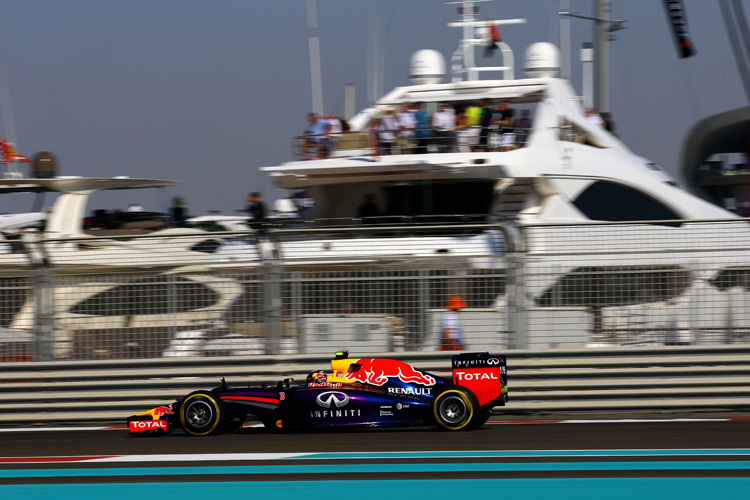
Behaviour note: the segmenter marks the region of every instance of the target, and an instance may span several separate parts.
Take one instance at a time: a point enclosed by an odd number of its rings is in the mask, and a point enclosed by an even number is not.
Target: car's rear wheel
[[[453,387],[444,391],[438,395],[433,405],[433,412],[435,420],[440,428],[453,431],[472,428],[474,424],[479,418],[479,409],[477,401],[473,394],[460,387]]]
[[[198,436],[203,436],[211,434],[219,430],[224,415],[222,404],[220,400],[214,395],[209,392],[201,391],[197,391],[187,396],[183,401],[180,408],[180,422],[187,433]]]

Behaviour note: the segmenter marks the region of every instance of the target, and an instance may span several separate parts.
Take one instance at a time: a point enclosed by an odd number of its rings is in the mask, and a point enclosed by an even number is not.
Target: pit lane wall
[[[333,221],[299,222],[282,227],[268,227],[262,232],[206,232],[182,228],[163,233],[102,237],[56,238],[30,233],[0,244],[0,360],[56,363],[208,357],[288,355],[327,355],[341,349],[364,355],[439,351],[443,345],[442,329],[449,297],[458,297],[467,304],[458,315],[465,349],[504,351],[681,346],[727,346],[750,343],[750,226],[746,219],[704,221],[660,221],[586,224],[413,224],[409,221],[374,225],[336,225]]]
[[[551,418],[562,413],[585,416],[594,412],[630,418],[644,412],[656,413],[661,417],[692,415],[746,417],[750,411],[750,344],[726,346],[687,346],[602,348],[598,349],[506,350],[510,401],[506,406],[494,408],[499,419]],[[125,417],[178,399],[197,389],[218,387],[223,376],[230,386],[270,384],[289,378],[292,383],[304,381],[308,372],[330,368],[331,355],[292,355],[283,356],[174,357],[157,359],[13,363],[0,363],[0,427],[66,424],[124,425]],[[397,358],[436,375],[450,376],[450,352],[401,352]]]

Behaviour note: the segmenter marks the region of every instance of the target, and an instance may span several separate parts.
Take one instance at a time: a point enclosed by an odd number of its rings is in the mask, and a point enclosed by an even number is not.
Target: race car
[[[137,414],[127,419],[130,435],[159,435],[180,428],[190,435],[201,436],[239,430],[248,416],[254,416],[266,427],[276,430],[296,428],[377,427],[423,425],[436,425],[441,429],[452,431],[476,429],[488,420],[493,407],[505,405],[508,400],[506,357],[486,353],[463,353],[452,356],[452,377],[448,379],[420,370],[405,362],[383,358],[349,358],[348,352],[337,352],[331,363],[331,374],[321,370],[310,373],[305,383],[294,385],[288,378],[273,386],[237,388],[228,387],[224,378],[220,387],[192,392],[178,401]]]

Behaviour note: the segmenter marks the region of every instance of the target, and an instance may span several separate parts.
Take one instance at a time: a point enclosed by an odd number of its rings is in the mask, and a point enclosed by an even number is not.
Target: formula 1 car
[[[485,353],[463,353],[452,356],[452,380],[417,369],[406,363],[392,359],[378,358],[351,359],[346,352],[339,352],[331,362],[332,375],[321,371],[309,373],[305,384],[293,385],[288,378],[273,386],[230,388],[222,378],[222,385],[214,389],[196,391],[173,403],[131,416],[127,419],[130,435],[158,435],[181,428],[190,435],[200,436],[239,430],[248,414],[257,417],[265,426],[276,430],[294,428],[373,427],[423,425],[436,425],[442,429],[453,431],[475,429],[486,423],[494,406],[504,406],[508,399],[506,358]]]

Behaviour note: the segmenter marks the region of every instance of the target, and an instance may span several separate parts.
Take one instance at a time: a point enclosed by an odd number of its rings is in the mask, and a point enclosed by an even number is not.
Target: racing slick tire
[[[196,436],[205,436],[217,432],[221,429],[224,416],[224,409],[221,400],[210,392],[204,391],[197,391],[188,395],[181,403],[179,416],[181,425],[187,433]]]
[[[433,404],[433,414],[438,427],[442,429],[454,431],[471,429],[475,427],[480,418],[480,411],[477,399],[472,393],[461,387],[457,386],[453,386],[438,395]]]

